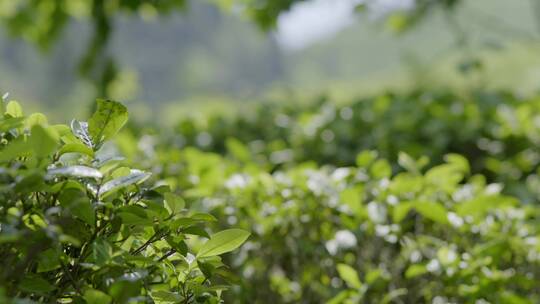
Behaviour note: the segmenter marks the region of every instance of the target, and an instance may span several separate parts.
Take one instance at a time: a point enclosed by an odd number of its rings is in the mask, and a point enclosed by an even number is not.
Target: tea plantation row
[[[399,152],[405,152],[415,158],[428,157],[432,166],[441,163],[445,154],[454,153],[462,155],[470,161],[473,173],[485,174],[489,181],[504,182],[506,191],[528,201],[539,199],[539,182],[536,173],[540,158],[537,148],[540,143],[540,96],[524,98],[503,92],[478,92],[459,95],[448,91],[419,91],[406,94],[389,93],[359,100],[344,106],[337,106],[329,100],[323,99],[309,105],[268,103],[258,107],[251,113],[228,118],[214,114],[204,119],[187,118],[179,122],[175,128],[176,137],[172,143],[179,147],[192,146],[208,151],[231,155],[242,160],[251,160],[270,169],[294,166],[304,161],[313,161],[320,165],[348,166],[354,165],[358,151],[373,150],[391,163],[394,171],[400,170],[397,163]],[[238,141],[244,145],[239,148]]]
[[[485,93],[464,97],[442,92],[425,92],[408,94],[387,94],[338,107],[329,102],[300,106],[263,105],[252,115],[226,119],[211,115],[206,121],[182,120],[172,134],[162,131],[146,131],[133,125],[108,141],[128,119],[122,105],[100,100],[98,110],[87,123],[72,121],[71,128],[49,124],[40,114],[24,117],[17,103],[8,104],[1,119],[0,172],[0,255],[6,261],[0,282],[3,300],[18,303],[60,301],[78,303],[303,303],[536,303],[540,301],[539,207],[537,203],[538,127],[540,100],[518,98],[509,94]]]

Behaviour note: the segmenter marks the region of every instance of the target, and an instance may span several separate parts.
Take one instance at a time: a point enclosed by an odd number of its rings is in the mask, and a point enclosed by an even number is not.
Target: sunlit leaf
[[[77,143],[70,143],[63,146],[62,147],[59,151],[59,155],[62,155],[66,153],[78,153],[86,155],[92,157],[94,156],[94,153],[92,149],[87,146],[83,144]]]
[[[126,107],[119,103],[114,101],[98,99],[97,102],[97,109],[88,122],[88,131],[96,146],[99,148],[103,141],[108,140],[118,132],[128,120],[128,113]]]
[[[7,114],[11,116],[12,117],[23,117],[23,112],[22,108],[18,102],[14,101],[10,101],[7,105],[5,114]]]
[[[162,290],[158,291],[153,291],[151,294],[152,300],[157,304],[167,304],[180,303],[182,299],[182,297],[180,294]]]
[[[243,244],[247,239],[250,235],[250,233],[246,231],[239,229],[228,229],[230,230],[225,230],[212,235],[210,239],[202,246],[197,255],[197,258],[201,258],[215,256],[223,254],[234,250]]]
[[[32,114],[26,118],[26,124],[29,129],[35,125],[42,125],[44,126],[48,124],[48,122],[47,118],[44,114],[40,113],[34,113]]]
[[[59,142],[59,138],[53,129],[44,127],[38,124],[33,126],[31,130],[31,135],[28,141],[28,143],[32,145],[34,155],[41,157],[45,157],[49,155],[56,150]]]
[[[337,267],[338,272],[341,278],[342,279],[352,288],[358,289],[362,288],[362,284],[355,269],[354,269],[348,265],[344,264],[338,264]]]
[[[87,304],[107,304],[111,303],[112,299],[110,296],[101,291],[94,289],[88,288],[84,293],[83,297]]]
[[[85,178],[101,179],[103,177],[100,171],[96,169],[90,167],[84,166],[70,166],[68,167],[62,167],[50,169],[46,172],[50,176],[67,176]]]
[[[94,143],[90,134],[88,130],[88,123],[86,122],[81,122],[76,120],[72,120],[71,123],[71,129],[73,134],[85,145],[89,148],[92,149],[94,148]]]
[[[405,273],[405,277],[409,279],[412,278],[419,276],[428,272],[425,265],[419,264],[414,264],[410,266],[409,266],[406,271]]]
[[[437,203],[433,202],[426,202],[420,201],[414,203],[414,207],[418,213],[425,217],[438,223],[444,224],[448,224],[448,217],[446,209],[441,205]]]
[[[100,195],[104,195],[114,190],[138,183],[143,181],[148,178],[151,174],[136,169],[132,169],[130,175],[120,177],[109,181],[104,184],[100,189]]]

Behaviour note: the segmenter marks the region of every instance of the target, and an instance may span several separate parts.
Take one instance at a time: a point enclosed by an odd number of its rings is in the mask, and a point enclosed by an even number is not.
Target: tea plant
[[[540,161],[540,156],[534,148],[540,143],[540,129],[536,123],[540,114],[540,101],[537,96],[524,97],[502,92],[479,92],[463,95],[454,92],[420,90],[409,93],[387,93],[359,99],[345,105],[337,105],[330,100],[323,99],[307,104],[299,105],[293,101],[282,104],[277,103],[258,105],[250,112],[228,118],[213,114],[203,119],[183,119],[176,125],[177,137],[175,142],[239,159],[256,161],[258,165],[273,168],[292,167],[299,163],[313,161],[321,165],[347,166],[354,165],[356,156],[361,150],[375,150],[392,164],[393,170],[400,170],[397,161],[400,152],[405,152],[416,158],[429,157],[431,165],[441,164],[446,153],[456,153],[464,156],[470,161],[472,172],[484,174],[490,182],[502,182],[506,184],[505,191],[527,201],[540,199],[539,187],[540,181],[537,172]]]
[[[2,103],[0,126],[0,255],[4,261],[0,278],[0,302],[137,303],[502,303],[540,303],[539,207],[534,198],[537,161],[533,149],[538,142],[535,122],[540,104],[504,96],[473,104],[462,102],[463,110],[443,118],[445,109],[456,103],[451,97],[424,100],[416,113],[401,117],[408,107],[397,98],[391,102],[381,97],[365,103],[339,108],[323,104],[305,111],[296,109],[258,114],[261,122],[234,120],[208,127],[183,123],[174,136],[132,128],[116,134],[127,121],[127,111],[120,103],[98,100],[96,113],[86,122],[74,120],[70,126],[48,124],[43,114],[24,116],[17,102]],[[320,123],[322,113],[340,113],[317,127],[313,136],[304,132],[314,119]],[[526,201],[505,191],[506,184],[497,181],[510,181],[514,190],[527,185]],[[264,126],[269,120],[284,126],[287,119],[291,128]],[[371,133],[354,129],[359,125],[371,127]],[[331,142],[323,133],[329,129],[335,136]],[[340,153],[332,154],[329,148],[333,141]],[[384,127],[374,123],[383,119],[392,121]],[[246,242],[234,255],[218,256],[236,249]],[[375,121],[366,120],[366,111],[373,113]],[[415,133],[411,130],[424,124],[430,125]],[[391,130],[405,130],[401,138]],[[444,137],[440,140],[430,136],[436,133]],[[452,154],[456,148],[466,156]],[[209,236],[209,230],[224,230]],[[372,143],[378,151],[367,149]],[[502,151],[492,148],[502,144]],[[361,135],[356,143],[354,134]]]
[[[114,101],[98,100],[97,110],[87,122],[73,120],[70,126],[49,124],[45,116],[38,113],[25,117],[19,104],[13,101],[6,103],[0,99],[0,255],[2,262],[0,274],[0,303],[87,303],[91,304],[114,303],[219,303],[223,292],[235,278],[222,263],[220,255],[235,250],[248,238],[249,233],[239,229],[229,229],[210,235],[206,227],[217,219],[210,214],[190,210],[181,196],[176,195],[165,182],[156,180],[149,172],[118,156],[114,145],[109,142],[128,120],[128,113],[124,106]]]
[[[535,303],[540,301],[537,283],[540,279],[540,248],[538,244],[540,207],[533,205],[525,205],[515,198],[501,194],[503,184],[487,184],[484,176],[471,174],[469,162],[459,155],[447,155],[443,164],[427,169],[425,159],[415,159],[402,153],[398,159],[403,173],[392,174],[391,165],[370,151],[359,154],[355,166],[335,168],[303,164],[270,173],[250,163],[240,164],[213,154],[187,149],[176,152],[167,150],[157,151],[160,159],[177,160],[163,167],[164,172],[180,168],[186,175],[177,176],[176,185],[184,189],[186,199],[219,216],[221,225],[234,224],[254,232],[250,240],[230,264],[243,278],[241,285],[233,290],[231,302],[252,303],[460,303]]]

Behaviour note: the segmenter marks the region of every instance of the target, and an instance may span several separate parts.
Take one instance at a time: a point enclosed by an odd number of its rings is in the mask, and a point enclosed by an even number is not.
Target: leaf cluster
[[[235,250],[248,238],[249,233],[239,229],[229,229],[210,235],[208,225],[217,219],[211,215],[193,210],[165,182],[158,182],[149,171],[137,166],[121,157],[110,140],[128,120],[127,108],[114,101],[98,100],[96,111],[88,121],[72,121],[71,126],[49,124],[43,114],[24,116],[20,105],[14,101],[6,103],[0,100],[0,255],[3,267],[0,276],[0,302],[5,303],[184,303],[219,303],[223,292],[235,279],[222,262],[220,255]]]
[[[280,103],[268,103],[256,106],[248,113],[227,117],[209,114],[205,119],[183,118],[176,125],[175,130],[182,147],[191,146],[203,150],[217,153],[242,162],[251,161],[270,170],[292,167],[299,163],[311,161],[321,165],[348,166],[354,165],[358,152],[364,150],[376,150],[379,156],[389,160],[394,171],[402,170],[398,164],[399,152],[404,152],[415,158],[427,157],[431,166],[443,163],[445,154],[454,153],[462,155],[470,161],[472,173],[484,174],[489,182],[501,182],[506,185],[505,192],[519,197],[528,203],[540,198],[538,190],[539,179],[537,169],[540,162],[540,156],[534,147],[540,145],[539,129],[534,120],[540,113],[540,103],[537,96],[525,97],[505,92],[482,91],[466,94],[442,90],[418,90],[410,93],[399,93],[391,92],[357,99],[345,104],[337,105],[326,98],[307,103],[294,102]],[[209,137],[209,142],[200,140]]]

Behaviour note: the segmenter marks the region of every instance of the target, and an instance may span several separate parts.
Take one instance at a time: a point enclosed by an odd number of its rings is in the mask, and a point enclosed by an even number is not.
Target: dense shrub
[[[534,149],[538,143],[538,118],[540,103],[537,99],[518,98],[508,94],[479,94],[465,98],[456,95],[424,92],[407,95],[388,94],[340,107],[324,101],[313,105],[263,105],[251,116],[238,116],[232,119],[210,116],[206,122],[184,119],[177,127],[177,136],[169,139],[154,139],[154,153],[164,176],[177,176],[170,183],[181,189],[185,199],[202,209],[217,215],[222,225],[234,224],[253,231],[253,237],[231,264],[244,279],[240,287],[235,289],[234,300],[246,303],[285,302],[294,303],[333,302],[458,303],[532,303],[537,302],[538,256],[537,233],[538,154]],[[188,148],[170,151],[172,147],[194,146],[214,153],[204,153]]]
[[[424,170],[426,163],[400,153],[399,162],[404,172],[392,176],[390,163],[376,157],[376,152],[363,152],[357,158],[355,166],[334,168],[306,164],[270,173],[249,164],[241,165],[214,154],[188,149],[182,151],[162,151],[160,157],[177,160],[172,164],[164,166],[162,170],[178,170],[185,173],[176,180],[177,186],[185,190],[186,199],[219,216],[222,225],[237,225],[253,232],[252,237],[230,263],[243,280],[229,301],[247,303],[388,303],[538,303],[540,271],[538,236],[540,227],[538,223],[539,207],[524,205],[514,198],[500,194],[502,184],[487,184],[483,176],[470,174],[469,164],[461,155],[447,155],[443,164]]]
[[[117,303],[132,302],[287,303],[540,303],[540,223],[540,208],[535,199],[538,137],[536,122],[540,103],[498,94],[465,99],[449,94],[437,96],[426,93],[418,95],[385,95],[340,108],[325,102],[318,105],[261,108],[253,121],[240,117],[231,120],[211,118],[207,126],[184,120],[174,136],[144,134],[134,128],[115,136],[114,143],[106,142],[124,123],[128,115],[120,104],[102,101],[88,123],[75,121],[69,126],[48,125],[44,116],[37,114],[24,118],[18,104],[10,103],[0,121],[0,176],[0,254],[5,262],[0,280],[1,301]],[[235,255],[225,255],[223,262],[217,255],[236,249],[248,236],[247,230],[253,234]],[[207,229],[228,229],[209,237]],[[221,292],[229,282],[237,283],[227,292]]]
[[[110,101],[98,101],[97,111],[88,122],[73,121],[70,127],[63,125],[49,125],[45,116],[36,113],[25,118],[18,103],[12,102],[6,105],[0,99],[0,255],[2,262],[0,277],[0,303],[181,303],[218,303],[227,281],[235,280],[222,263],[219,255],[233,250],[246,240],[249,234],[243,230],[231,229],[208,235],[206,224],[216,220],[212,215],[187,209],[182,198],[170,190],[168,185],[153,178],[147,172],[118,156],[107,142],[126,122],[128,113],[123,105]]]
[[[235,148],[229,137],[234,137],[248,148],[252,158],[262,165],[273,167],[293,166],[299,162],[312,161],[322,165],[346,166],[353,165],[358,152],[364,150],[377,150],[380,156],[390,160],[394,170],[398,170],[397,161],[399,152],[405,152],[414,157],[428,156],[432,165],[441,163],[445,154],[454,153],[463,155],[470,161],[473,172],[485,174],[489,181],[503,182],[507,185],[505,191],[528,201],[539,199],[537,170],[540,156],[534,148],[540,143],[540,101],[538,97],[522,98],[506,93],[481,92],[462,96],[451,92],[418,91],[408,94],[389,93],[362,99],[345,106],[336,106],[329,100],[322,99],[315,103],[300,105],[296,103],[280,104],[263,104],[248,114],[225,118],[219,115],[211,116],[204,121],[187,118],[177,124],[178,139],[174,142],[228,155]]]

